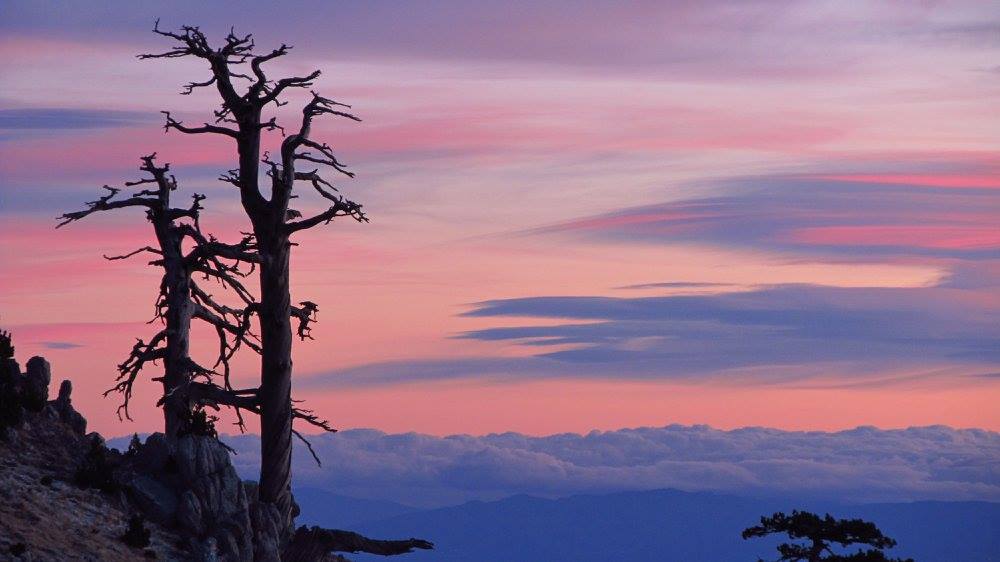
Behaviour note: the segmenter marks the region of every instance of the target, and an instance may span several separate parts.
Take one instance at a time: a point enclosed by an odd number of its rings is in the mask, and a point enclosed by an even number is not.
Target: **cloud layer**
[[[516,344],[532,355],[517,357],[488,357],[381,363],[316,375],[301,382],[306,387],[374,385],[405,381],[464,378],[512,379],[547,377],[593,377],[619,379],[668,379],[726,375],[750,383],[834,378],[843,384],[866,384],[869,375],[903,371],[907,376],[940,368],[945,375],[975,375],[993,370],[1000,358],[1000,310],[978,290],[963,288],[962,268],[936,287],[908,288],[838,287],[800,284],[762,287],[707,294],[675,294],[648,296],[550,296],[504,299],[479,303],[464,316],[505,321],[507,325],[463,332],[459,339]],[[970,274],[981,284],[991,276],[978,264]]]
[[[783,431],[756,427],[723,432],[706,426],[673,426],[533,437],[515,433],[437,437],[413,433],[392,435],[372,430],[354,430],[312,438],[324,467],[316,467],[303,447],[296,447],[294,467],[296,485],[318,487],[341,494],[431,506],[524,493],[547,496],[563,496],[577,493],[674,488],[689,491],[718,491],[757,496],[792,496],[858,501],[903,501],[924,499],[1000,501],[1000,434],[981,430],[956,430],[941,426],[891,430],[864,427],[833,433]],[[254,477],[258,457],[257,437],[243,436],[226,440],[240,452],[234,459],[243,476]]]
[[[978,177],[974,166],[966,164],[964,174],[949,177],[915,174],[905,178],[875,174],[832,178],[774,176],[733,180],[719,184],[724,194],[632,208],[575,220],[534,231],[538,233],[570,233],[628,243],[700,243],[750,248],[799,255],[836,257],[866,260],[919,256],[935,258],[1000,259],[1000,232],[994,224],[1000,208],[1000,175],[996,169],[979,170],[986,175]],[[991,184],[981,184],[992,176]]]

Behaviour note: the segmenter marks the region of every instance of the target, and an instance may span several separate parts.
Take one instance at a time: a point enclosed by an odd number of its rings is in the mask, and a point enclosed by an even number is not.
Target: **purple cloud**
[[[969,2],[946,2],[947,8],[915,7],[866,10],[866,19],[859,19],[853,10],[826,9],[811,15],[786,0],[621,3],[601,0],[581,4],[564,0],[538,2],[472,3],[450,0],[429,2],[357,1],[340,2],[300,1],[276,5],[258,0],[241,3],[239,11],[224,3],[207,3],[188,0],[170,3],[169,9],[142,3],[118,1],[92,5],[8,2],[0,32],[94,40],[94,29],[101,29],[101,37],[121,41],[153,43],[145,33],[156,17],[164,17],[164,25],[202,25],[210,32],[223,35],[233,25],[240,31],[255,31],[263,44],[293,41],[295,45],[349,57],[385,57],[567,65],[609,72],[659,72],[727,78],[807,76],[838,74],[864,61],[851,48],[829,49],[830,45],[876,46],[888,37],[914,45],[989,44],[997,23],[988,7]]]
[[[863,260],[903,257],[955,258],[980,260],[1000,258],[1000,239],[994,223],[1000,208],[1000,190],[984,188],[941,188],[896,184],[781,177],[761,177],[722,182],[723,195],[631,208],[533,230],[534,234],[566,233],[619,242],[706,243],[737,247],[746,247],[800,255],[840,257]]]
[[[463,315],[478,318],[523,317],[554,321],[526,326],[507,326],[469,331],[456,336],[463,339],[515,343],[538,350],[533,357],[422,360],[372,364],[315,375],[300,382],[306,387],[367,386],[409,381],[478,378],[497,380],[550,377],[651,379],[706,376],[758,367],[781,368],[782,376],[805,379],[827,372],[821,365],[835,363],[845,383],[864,385],[867,378],[897,368],[924,369],[929,365],[950,366],[975,374],[1000,363],[1000,310],[978,300],[975,292],[946,284],[922,288],[847,288],[810,285],[784,285],[715,294],[626,297],[580,296],[552,296],[505,299],[480,303]],[[757,369],[751,380],[767,379],[768,373]]]
[[[20,109],[0,109],[0,130],[46,130],[50,131],[82,129],[115,128],[156,122],[158,116],[147,112],[68,108],[22,108]]]

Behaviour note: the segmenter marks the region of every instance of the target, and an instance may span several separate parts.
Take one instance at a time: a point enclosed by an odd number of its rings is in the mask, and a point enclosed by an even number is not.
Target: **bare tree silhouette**
[[[260,384],[250,405],[241,399],[241,406],[261,415],[261,470],[258,499],[277,510],[283,541],[291,543],[285,556],[292,560],[309,559],[310,552],[359,551],[393,554],[408,552],[414,548],[432,548],[429,542],[413,539],[402,541],[375,541],[350,532],[300,528],[293,539],[293,502],[291,496],[291,443],[296,418],[330,429],[310,412],[297,409],[291,400],[293,317],[299,321],[295,332],[301,340],[311,339],[310,326],[319,307],[311,301],[301,301],[299,308],[291,305],[289,265],[293,234],[345,217],[361,223],[369,221],[360,205],[338,194],[334,184],[320,173],[321,167],[345,177],[355,176],[336,157],[330,145],[313,139],[313,120],[327,116],[359,121],[348,106],[314,92],[301,109],[301,122],[289,133],[272,118],[262,118],[264,108],[288,104],[280,98],[291,89],[309,89],[321,72],[272,80],[265,74],[265,64],[289,53],[288,44],[266,53],[255,53],[252,35],[239,36],[231,30],[220,47],[213,48],[200,28],[185,26],[176,32],[160,30],[157,22],[154,32],[175,42],[166,52],[138,55],[142,59],[194,57],[206,62],[212,74],[205,80],[187,83],[181,93],[186,96],[199,88],[214,88],[221,98],[221,106],[214,111],[215,119],[200,126],[188,126],[165,111],[165,129],[193,135],[217,135],[234,143],[239,165],[219,178],[238,188],[242,206],[252,226],[261,294],[255,308],[259,323],[261,362]],[[289,205],[297,182],[306,184],[328,205],[326,209],[306,217]],[[280,153],[273,158],[261,150],[262,134],[277,131],[281,136]],[[218,403],[236,398],[224,394]]]
[[[793,511],[790,516],[780,512],[768,517],[761,517],[759,525],[745,529],[742,533],[744,539],[767,536],[773,534],[787,534],[791,539],[806,541],[802,543],[783,543],[777,547],[781,556],[778,561],[795,561],[818,562],[826,561],[857,562],[913,562],[912,559],[889,558],[881,550],[896,546],[896,541],[884,535],[873,523],[858,519],[834,519],[829,513],[823,517],[807,512]],[[845,548],[855,544],[870,546],[871,548],[848,554],[836,554],[831,547],[833,543]]]
[[[109,260],[119,260],[142,254],[151,254],[153,258],[149,263],[163,269],[152,322],[161,321],[164,327],[146,341],[138,339],[126,360],[119,364],[116,384],[104,394],[121,393],[123,397],[118,413],[120,417],[131,418],[129,408],[135,382],[139,374],[148,364],[163,360],[163,375],[154,379],[163,384],[163,396],[158,404],[163,406],[166,437],[173,440],[191,420],[192,410],[210,402],[191,391],[197,388],[214,388],[215,394],[237,396],[243,394],[231,387],[229,361],[242,345],[260,351],[250,327],[256,304],[241,279],[250,273],[242,265],[257,263],[253,237],[248,235],[237,244],[226,244],[202,233],[198,222],[204,196],[196,193],[189,208],[172,207],[171,195],[178,187],[177,179],[170,173],[169,164],[158,166],[155,154],[142,157],[140,169],[148,176],[125,183],[125,187],[143,188],[129,197],[119,198],[122,189],[104,186],[107,194],[86,204],[86,209],[62,214],[58,228],[98,212],[136,207],[144,209],[156,235],[157,247],[146,246],[123,255],[104,257]],[[206,367],[193,360],[190,354],[190,331],[193,318],[206,322],[217,331],[219,342],[219,350],[214,366]],[[194,277],[199,274],[206,280],[214,281],[239,296],[245,306],[238,309],[220,304]],[[215,380],[221,365],[223,385],[219,386]]]

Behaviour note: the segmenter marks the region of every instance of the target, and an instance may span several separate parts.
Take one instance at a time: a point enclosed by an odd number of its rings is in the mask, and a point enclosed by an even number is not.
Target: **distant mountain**
[[[301,514],[296,524],[319,525],[329,528],[342,529],[353,529],[359,524],[393,517],[419,511],[416,508],[389,501],[361,499],[335,494],[316,488],[296,488],[293,495],[301,510]]]
[[[493,502],[474,501],[453,507],[411,512],[353,527],[366,534],[390,537],[421,536],[435,542],[436,550],[406,556],[409,561],[548,562],[632,562],[659,561],[712,562],[750,561],[773,555],[776,540],[742,541],[739,531],[757,522],[760,515],[796,508],[831,513],[838,517],[861,517],[875,522],[888,535],[900,541],[894,555],[914,557],[918,562],[986,562],[1000,560],[1000,504],[983,502],[930,502],[854,505],[825,502],[797,502],[789,500],[760,500],[708,493],[689,493],[671,490],[594,495],[578,495],[560,499],[545,499],[521,495]],[[308,503],[303,503],[303,517],[333,526]],[[377,560],[373,557],[355,556],[358,561]]]

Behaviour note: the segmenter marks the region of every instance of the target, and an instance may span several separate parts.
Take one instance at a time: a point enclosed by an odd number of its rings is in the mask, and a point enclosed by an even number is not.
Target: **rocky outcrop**
[[[85,435],[86,420],[73,409],[70,398],[71,386],[64,382],[57,400],[47,401],[50,378],[48,363],[39,357],[30,359],[23,374],[13,359],[0,360],[0,535],[0,560],[26,561],[63,560],[146,560],[154,557],[163,560],[188,560],[187,550],[178,547],[181,537],[165,527],[149,525],[147,541],[142,547],[131,546],[122,540],[136,509],[118,493],[108,493],[97,487],[81,487],[76,483],[80,467],[94,457],[91,451],[103,451],[103,441],[98,434]]]
[[[76,489],[94,490],[105,495],[110,508],[119,513],[111,519],[124,521],[136,515],[166,533],[175,533],[186,554],[172,559],[227,562],[279,561],[281,546],[277,512],[270,506],[256,503],[256,483],[242,481],[232,466],[227,448],[215,436],[188,434],[170,443],[160,432],[150,435],[143,444],[136,437],[125,453],[107,447],[99,434],[86,434],[87,421],[72,405],[72,384],[67,380],[62,382],[55,400],[48,401],[51,372],[50,364],[40,356],[28,360],[25,373],[12,357],[0,361],[0,437],[4,442],[4,459],[35,454],[50,461],[38,461],[35,471],[49,462],[66,470],[48,478]],[[33,480],[29,462],[27,480]],[[16,551],[21,543],[11,543]]]
[[[258,539],[255,552],[255,528],[251,517],[262,519],[254,510],[245,483],[241,481],[230,461],[228,449],[213,436],[184,435],[171,444],[161,433],[154,433],[142,444],[135,440],[116,471],[122,480],[122,487],[128,497],[150,520],[171,528],[177,528],[187,539],[194,560],[244,561],[278,559],[278,545],[275,541],[269,548]],[[270,520],[264,517],[259,523],[264,527]]]
[[[57,400],[48,401],[49,386],[51,381],[51,369],[49,363],[44,358],[36,356],[28,360],[26,372],[22,373],[18,364],[13,358],[0,359],[0,438],[16,439],[16,430],[20,428],[32,414],[42,414],[46,417],[57,419],[65,423],[76,433],[82,436],[86,433],[86,419],[73,408],[71,399],[72,385],[67,379],[62,382]]]
[[[71,381],[67,380],[63,380],[60,386],[57,398],[49,404],[61,421],[69,426],[74,431],[82,435],[86,433],[87,421],[84,417],[73,408],[71,399],[72,387]]]
[[[211,424],[190,424],[190,431],[171,441],[158,432],[141,442],[136,435],[126,452],[108,448],[99,433],[86,434],[87,420],[72,407],[72,383],[63,380],[55,400],[47,400],[52,373],[47,360],[33,356],[23,374],[14,358],[0,358],[0,559],[26,560],[74,558],[88,560],[166,559],[205,562],[331,562],[347,560],[332,552],[366,552],[391,556],[433,546],[423,540],[379,541],[346,531],[301,527],[293,532],[274,505],[259,501],[257,483],[241,481],[232,464],[228,448],[218,440]],[[299,514],[293,500],[293,517]]]
[[[41,357],[35,356],[30,359],[26,366],[26,372],[21,383],[24,405],[28,410],[36,412],[45,407],[48,399],[48,389],[51,379],[51,370],[48,361]]]

